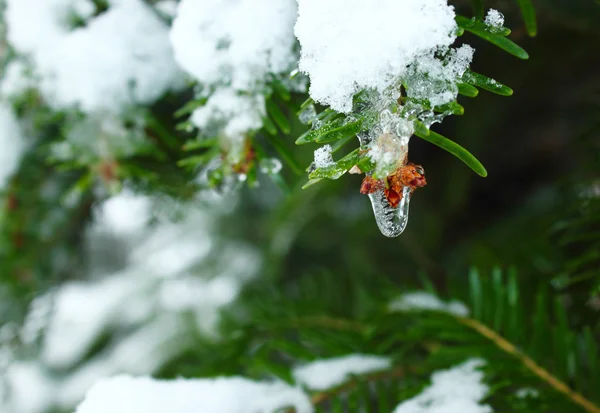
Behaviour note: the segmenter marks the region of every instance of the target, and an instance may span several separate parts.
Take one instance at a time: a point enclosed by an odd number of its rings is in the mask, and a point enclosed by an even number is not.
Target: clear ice
[[[313,122],[317,116],[315,106],[311,104],[307,106],[300,112],[299,117],[300,122],[304,124],[309,124]]]
[[[409,207],[411,192],[409,187],[404,187],[402,197],[398,208],[392,208],[389,204],[386,198],[383,190],[368,195],[370,199],[377,225],[383,235],[390,238],[399,236],[406,228],[408,221]]]
[[[408,221],[409,207],[411,192],[410,187],[405,187],[402,194],[402,198],[397,208],[391,208],[383,190],[368,195],[370,200],[377,225],[382,234],[387,237],[391,238],[399,236],[406,228]],[[381,131],[376,132],[389,134],[391,131],[400,132],[400,136],[398,139],[402,143],[401,147],[407,150],[408,141],[412,133],[412,129],[404,119],[397,118],[395,122],[388,122],[389,115],[384,111],[382,114],[382,121],[383,127]],[[373,138],[368,132],[363,132],[357,136],[362,147],[369,146],[373,143]],[[394,129],[389,126],[395,124]]]

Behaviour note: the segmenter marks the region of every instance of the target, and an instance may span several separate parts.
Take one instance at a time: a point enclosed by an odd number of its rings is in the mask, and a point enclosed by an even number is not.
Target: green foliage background
[[[294,115],[306,96],[272,96],[280,111],[257,139],[273,156],[288,157],[281,181],[258,176],[259,188],[243,188],[243,201],[235,219],[223,223],[223,231],[258,245],[267,257],[263,276],[246,290],[238,305],[249,311],[230,310],[223,327],[224,343],[214,343],[198,337],[198,346],[162,369],[161,377],[243,374],[258,378],[275,375],[290,381],[289,367],[298,362],[356,352],[390,355],[396,361],[393,371],[357,378],[338,389],[313,395],[319,411],[390,411],[395,404],[419,392],[435,369],[450,367],[468,357],[481,356],[487,360],[486,376],[492,390],[488,402],[499,412],[599,412],[600,398],[600,197],[582,197],[581,193],[600,186],[600,5],[590,0],[536,0],[537,23],[532,20],[529,2],[485,2],[485,7],[500,7],[512,32],[509,37],[528,51],[530,59],[523,62],[476,37],[460,38],[477,48],[472,70],[491,76],[514,89],[513,97],[506,98],[481,91],[476,99],[460,98],[467,115],[451,117],[433,128],[469,149],[488,170],[483,180],[449,154],[420,139],[411,139],[410,158],[426,168],[428,185],[414,195],[408,229],[397,239],[385,239],[377,230],[367,198],[358,193],[361,177],[350,175],[302,190],[315,146],[293,144],[307,130]],[[34,293],[80,275],[80,238],[93,206],[99,200],[89,188],[102,177],[93,161],[47,163],[48,146],[61,138],[62,115],[48,112],[34,94],[17,103],[19,114],[42,126],[42,139],[30,150],[7,194],[2,223],[0,281],[10,293],[2,306],[4,319],[19,319]],[[190,96],[169,96],[148,110],[147,149],[119,158],[119,180],[129,179],[142,192],[189,199],[196,189],[191,181],[193,168],[180,168],[202,161],[207,148],[182,147],[192,137],[171,116]],[[447,298],[463,299],[471,307],[472,317],[468,319],[430,312],[399,314],[389,312],[385,304],[400,293],[425,288]],[[41,199],[43,180],[52,178],[62,186],[61,197],[76,189],[81,195],[71,210],[63,210],[54,238],[41,240],[35,227],[57,209],[57,200]],[[481,1],[455,3],[463,15],[481,15]],[[56,267],[51,259],[58,249],[69,251],[70,265]],[[524,387],[538,389],[539,397],[517,398],[514,392]]]

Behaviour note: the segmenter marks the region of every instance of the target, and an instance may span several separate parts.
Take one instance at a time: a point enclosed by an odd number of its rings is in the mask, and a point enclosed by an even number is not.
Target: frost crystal
[[[326,390],[342,384],[353,375],[363,374],[388,369],[392,366],[389,358],[371,355],[352,354],[335,358],[314,361],[305,365],[298,367],[293,370],[293,376],[298,383],[303,385],[312,390]]]
[[[129,105],[139,103],[151,103],[168,90],[179,85],[179,71],[172,57],[172,52],[168,37],[168,28],[142,0],[129,0],[111,1],[108,10],[96,17],[91,17],[95,9],[91,0],[8,0],[5,16],[7,24],[7,37],[10,44],[19,54],[28,56],[34,64],[34,71],[40,81],[40,89],[47,102],[54,107],[63,108],[77,105],[86,112],[101,110],[119,112]],[[72,28],[69,23],[72,16],[87,20],[84,27]]]
[[[332,147],[329,145],[325,145],[314,152],[314,166],[317,168],[324,168],[329,167],[335,165],[332,156]]]
[[[374,89],[381,93],[389,93],[389,89],[398,83],[398,78],[404,74],[407,66],[420,56],[440,46],[449,46],[455,39],[454,9],[444,0],[412,0],[408,1],[380,0],[375,4],[361,0],[299,0],[299,16],[294,30],[301,45],[300,70],[309,75],[311,81],[310,94],[313,99],[338,111],[348,113],[352,108],[352,95],[363,89]]]
[[[406,76],[405,80],[407,87],[407,97],[417,99],[428,100],[431,107],[442,105],[450,102],[456,99],[458,92],[458,88],[456,85],[461,77],[468,68],[473,58],[474,49],[468,45],[463,45],[457,49],[441,49],[423,54],[411,65]],[[440,50],[444,51],[445,57],[441,59],[435,57],[435,52],[439,53]]]
[[[158,380],[147,377],[134,378],[127,376],[119,376],[101,381],[88,391],[86,398],[78,407],[75,413],[162,413],[166,412],[177,413],[205,412],[220,413],[269,412],[290,408],[299,413],[309,413],[313,411],[309,398],[300,390],[282,383],[261,383],[238,377],[226,377],[211,379],[178,379],[170,381]]]
[[[466,413],[492,413],[491,406],[479,404],[489,391],[488,386],[483,383],[484,374],[476,369],[485,364],[483,360],[477,359],[472,359],[450,369],[434,373],[431,377],[431,385],[418,395],[398,405],[392,413],[453,413],[457,412]]]
[[[504,23],[504,15],[497,10],[493,9],[489,9],[489,10],[483,22],[488,26],[488,29],[492,32],[497,32],[503,27]]]

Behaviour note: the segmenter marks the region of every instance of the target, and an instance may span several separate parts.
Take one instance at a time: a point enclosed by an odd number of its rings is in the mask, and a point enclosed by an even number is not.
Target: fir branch
[[[358,376],[347,382],[326,391],[316,393],[311,396],[311,403],[316,406],[332,399],[332,398],[340,396],[342,394],[355,389],[364,381],[371,383],[389,379],[404,377],[408,369],[404,366],[396,366],[391,369],[370,374],[362,375]]]
[[[457,321],[473,330],[492,341],[503,351],[511,355],[520,360],[523,365],[530,371],[553,388],[567,397],[590,413],[600,413],[600,408],[572,389],[545,369],[539,365],[532,359],[521,351],[514,345],[494,331],[483,324],[471,318],[463,317],[456,317]]]
[[[315,316],[317,317],[295,318],[285,320],[285,324],[281,324],[286,328],[307,328],[314,327],[327,328],[340,331],[350,331],[362,333],[366,333],[368,331],[368,327],[356,321],[326,316]]]

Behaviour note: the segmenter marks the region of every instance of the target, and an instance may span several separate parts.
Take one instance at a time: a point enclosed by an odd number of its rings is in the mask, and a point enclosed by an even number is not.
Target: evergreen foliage
[[[506,106],[521,105],[536,68],[526,68],[529,55],[511,36],[534,54],[553,54],[506,27],[491,33],[483,22],[487,1],[456,2],[458,34],[480,39],[482,50],[490,43],[501,50],[483,69],[495,69],[514,89],[476,71],[466,70],[457,89],[463,100],[428,108],[428,102],[414,102],[440,115],[467,115],[453,127],[442,131],[458,136],[458,142],[432,130],[417,114],[402,114],[415,123],[414,135],[452,154],[487,181],[476,183],[474,175],[416,142],[417,159],[428,158],[439,183],[420,202],[414,231],[407,231],[396,244],[381,242],[370,217],[356,211],[356,200],[346,189],[358,192],[359,182],[346,175],[356,165],[362,172],[373,173],[376,165],[362,147],[350,147],[356,136],[373,128],[382,109],[371,107],[367,90],[354,96],[352,114],[346,115],[320,105],[312,118],[315,102],[286,79],[274,75],[262,90],[266,109],[262,128],[245,136],[243,158],[229,164],[219,138],[194,129],[189,117],[208,100],[196,92],[201,85],[193,84],[167,94],[152,105],[132,107],[124,116],[122,136],[103,135],[92,118],[80,111],[52,109],[34,87],[10,103],[31,137],[20,166],[0,193],[0,324],[23,323],[33,298],[72,280],[84,279],[88,255],[84,238],[98,204],[125,189],[181,205],[198,203],[197,193],[209,189],[228,195],[234,189],[243,195],[235,220],[224,218],[219,230],[222,238],[243,239],[257,245],[265,261],[261,276],[248,282],[235,302],[224,309],[216,336],[197,331],[189,313],[180,316],[189,326],[184,349],[152,374],[164,378],[240,375],[254,379],[278,379],[294,385],[293,367],[313,361],[356,353],[389,356],[393,366],[383,371],[354,376],[339,386],[309,393],[316,412],[392,412],[397,405],[420,393],[431,381],[431,374],[477,357],[486,361],[482,369],[490,391],[483,401],[499,413],[600,412],[600,198],[597,174],[600,167],[598,107],[593,110],[584,133],[568,130],[576,160],[563,168],[569,172],[557,177],[547,163],[542,165],[551,178],[542,183],[527,181],[528,188],[519,188],[521,178],[537,166],[515,154],[515,177],[509,169],[512,152],[499,165],[492,156],[510,144],[486,141],[491,115],[503,119],[515,115]],[[413,291],[423,291],[444,301],[459,300],[467,305],[468,315],[445,311],[394,308],[394,301]],[[81,363],[51,373],[65,378],[116,343],[122,332],[118,328],[97,338]],[[525,26],[517,30],[541,38],[543,29],[530,0],[515,0],[511,12],[520,13]],[[312,164],[312,144],[330,144],[335,164],[318,167]],[[36,358],[43,339],[26,345],[13,336],[9,344],[22,358]],[[391,113],[406,110],[409,100],[406,83]],[[588,37],[599,40],[597,27],[581,34],[566,33],[580,41]],[[6,64],[16,55],[2,41],[0,57]],[[96,15],[103,13],[110,4],[95,0]],[[493,220],[473,211],[484,204]],[[99,151],[89,137],[103,141],[107,150]],[[73,15],[73,28],[87,23]],[[491,102],[514,94],[509,103]],[[543,44],[554,49],[552,38]],[[328,182],[346,176],[346,182]],[[171,21],[156,8],[163,21]],[[496,189],[486,193],[485,184]],[[158,1],[145,1],[154,8]]]

